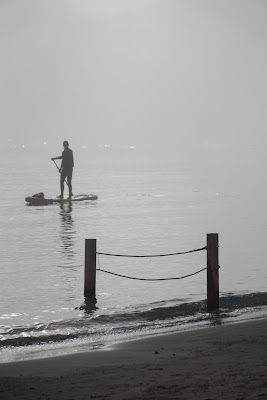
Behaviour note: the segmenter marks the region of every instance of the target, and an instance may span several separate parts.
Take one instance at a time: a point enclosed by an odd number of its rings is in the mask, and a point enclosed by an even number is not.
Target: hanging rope
[[[186,254],[201,251],[206,250],[207,248],[205,245],[204,247],[193,250],[182,252],[170,253],[166,254],[154,255],[129,255],[115,254],[99,252],[96,252],[96,254],[101,255],[117,257],[122,257],[137,258],[141,258],[158,257],[162,257],[178,255]]]
[[[170,278],[142,278],[132,277],[116,273],[104,270],[100,268],[97,269],[97,271],[101,271],[102,272],[120,277],[134,280],[147,281],[159,281],[176,280],[183,279],[197,274],[207,269],[207,267],[204,268],[191,274],[185,275],[185,276]]]

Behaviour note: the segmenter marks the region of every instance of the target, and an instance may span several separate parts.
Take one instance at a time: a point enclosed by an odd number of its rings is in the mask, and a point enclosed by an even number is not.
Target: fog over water
[[[266,32],[267,5],[265,1],[231,0],[214,1],[210,0],[138,0],[68,0],[62,1],[0,0],[1,86],[1,108],[0,129],[3,144],[11,140],[21,145],[34,142],[52,142],[58,145],[64,139],[89,145],[108,144],[114,145],[123,144],[161,151],[194,160],[194,155],[200,153],[203,158],[215,153],[218,158],[234,165],[237,161],[244,166],[251,163],[262,167],[266,143],[267,69]]]
[[[93,341],[111,335],[181,327],[185,324],[212,324],[259,311],[266,314],[266,267],[267,191],[266,187],[267,101],[267,0],[0,0],[0,129],[1,135],[0,158],[1,181],[0,218],[1,231],[0,308],[0,347],[10,347],[36,343],[57,343],[70,337]],[[206,279],[204,271],[187,279],[162,282],[139,282],[97,272],[97,303],[90,310],[84,302],[84,238],[96,238],[98,251],[119,254],[166,254],[204,247],[207,232],[218,232],[220,247],[220,309],[217,322],[206,311]],[[181,277],[206,267],[205,251],[179,257],[140,259],[98,256],[98,267],[124,275],[142,278],[158,278]],[[72,204],[31,207],[25,206],[25,197],[43,191],[48,198],[59,194],[59,173],[51,159],[61,154],[63,140],[68,140],[74,153],[73,195],[95,193],[99,200]]]

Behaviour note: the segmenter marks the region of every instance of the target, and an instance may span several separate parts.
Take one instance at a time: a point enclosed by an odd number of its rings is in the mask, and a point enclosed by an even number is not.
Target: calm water
[[[260,183],[261,177],[244,170],[240,175],[240,170],[215,162],[211,165],[199,156],[195,162],[176,157],[147,157],[145,151],[119,146],[115,149],[103,147],[91,150],[81,144],[73,148],[76,161],[73,183],[74,194],[93,193],[100,197],[97,201],[62,206],[56,205],[33,207],[26,206],[24,198],[40,191],[51,197],[59,194],[59,175],[50,158],[59,152],[47,145],[16,146],[11,143],[1,156],[2,195],[0,201],[1,241],[1,259],[0,282],[1,293],[0,318],[0,337],[3,350],[0,354],[2,361],[23,357],[29,351],[41,353],[39,342],[50,349],[61,348],[69,352],[69,342],[95,346],[101,346],[105,339],[154,332],[164,329],[176,329],[195,324],[220,323],[232,318],[253,315],[259,311],[265,316],[267,300],[266,287],[267,281],[265,243],[267,227],[266,207],[267,193]],[[97,303],[85,305],[83,296],[84,252],[85,238],[97,238],[97,251],[124,254],[160,254],[191,250],[205,245],[207,232],[218,232],[220,247],[220,279],[221,311],[212,316],[205,312],[206,272],[179,281],[147,282],[124,279],[97,272]],[[156,278],[177,277],[192,273],[206,266],[206,251],[180,256],[146,259],[133,259],[98,256],[97,266],[117,273],[144,278]]]

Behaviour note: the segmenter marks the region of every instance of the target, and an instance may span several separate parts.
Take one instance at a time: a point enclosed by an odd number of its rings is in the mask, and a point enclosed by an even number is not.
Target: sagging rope
[[[170,278],[142,278],[132,277],[116,273],[104,270],[100,268],[97,269],[97,271],[99,271],[113,275],[124,278],[136,280],[145,281],[159,281],[176,280],[183,279],[197,274],[207,269],[207,267],[204,268],[191,274],[185,275],[185,276]]]
[[[101,255],[117,257],[122,257],[137,258],[141,258],[158,257],[162,257],[178,255],[186,254],[201,251],[206,250],[207,248],[205,245],[204,247],[193,250],[182,252],[170,253],[166,254],[154,255],[129,255],[115,254],[99,252],[96,252],[96,254]],[[177,278],[172,278],[175,279]]]

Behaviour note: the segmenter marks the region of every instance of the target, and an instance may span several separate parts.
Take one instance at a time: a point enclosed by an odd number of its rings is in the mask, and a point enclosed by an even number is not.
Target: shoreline
[[[0,364],[15,363],[15,362],[36,360],[50,358],[54,358],[69,355],[73,355],[81,353],[90,352],[108,349],[112,346],[123,343],[141,340],[147,338],[175,333],[189,332],[200,329],[211,328],[214,326],[222,326],[226,325],[261,320],[267,318],[266,307],[265,308],[254,310],[252,314],[251,311],[238,316],[225,318],[215,314],[213,318],[207,324],[207,321],[201,321],[197,323],[187,323],[166,328],[167,327],[158,328],[154,330],[142,331],[137,331],[130,334],[119,334],[119,335],[95,338],[92,340],[81,340],[78,338],[56,343],[50,342],[45,343],[14,347],[7,347],[0,350]]]
[[[73,398],[82,399],[89,398],[112,399],[175,399],[242,398],[247,399],[267,397],[267,379],[266,375],[267,355],[267,318],[209,327],[187,331],[162,334],[116,343],[107,348],[74,354],[33,360],[4,363],[0,364],[0,387],[1,399],[36,399],[40,398],[59,399]]]

